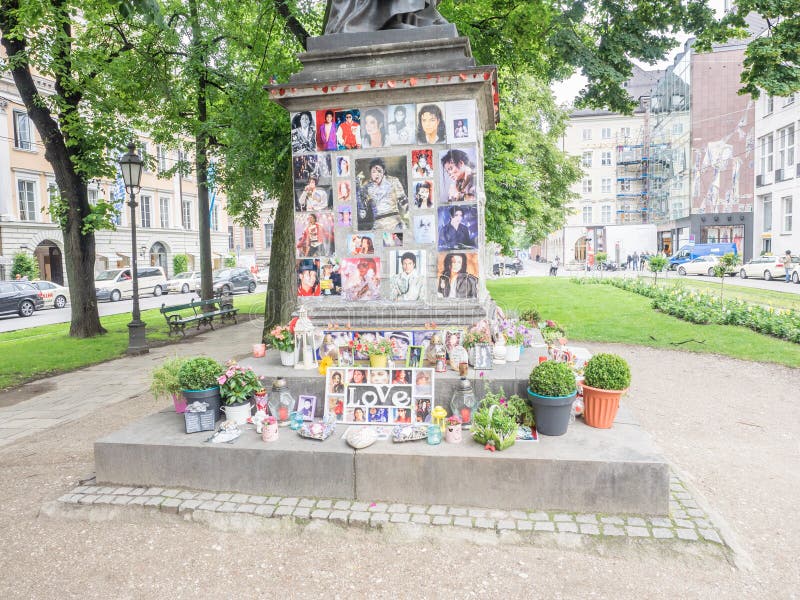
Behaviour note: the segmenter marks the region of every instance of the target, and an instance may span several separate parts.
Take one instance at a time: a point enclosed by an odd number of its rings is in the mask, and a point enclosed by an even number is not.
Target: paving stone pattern
[[[246,495],[157,488],[118,488],[81,485],[58,498],[59,502],[81,506],[100,505],[134,506],[174,513],[183,513],[196,510],[223,513],[251,514],[264,518],[287,518],[303,523],[316,520],[324,520],[343,525],[378,528],[396,526],[394,524],[452,528],[464,528],[501,533],[514,531],[532,535],[561,534],[611,538],[615,537],[725,544],[721,534],[678,477],[673,474],[670,481],[670,517],[653,517],[632,515],[572,514],[559,511],[504,511],[465,507],[434,505],[430,506],[380,503],[352,502],[348,500]]]

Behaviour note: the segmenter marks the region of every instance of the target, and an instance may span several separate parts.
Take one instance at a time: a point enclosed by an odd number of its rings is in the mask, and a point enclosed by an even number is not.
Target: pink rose
[[[224,385],[227,380],[227,379],[226,375],[221,375],[217,380],[219,385]]]

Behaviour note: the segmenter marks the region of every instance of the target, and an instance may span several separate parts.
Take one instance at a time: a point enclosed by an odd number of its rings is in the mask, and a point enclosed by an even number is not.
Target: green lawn
[[[0,362],[0,389],[5,389],[44,376],[72,370],[118,357],[124,355],[128,345],[128,331],[127,324],[130,320],[130,312],[100,318],[103,326],[108,330],[108,334],[90,339],[77,339],[68,337],[69,323],[43,326],[0,334],[0,355],[4,358]],[[157,309],[142,311],[142,320],[147,323],[147,339],[151,342],[163,343],[169,340],[165,319]],[[240,314],[263,314],[265,293],[234,297],[234,303],[240,310]],[[179,343],[182,338],[173,336],[172,341]],[[182,312],[192,314],[191,310]]]
[[[789,293],[775,290],[765,290],[746,287],[737,284],[738,278],[726,278],[723,290],[724,297],[728,299],[740,299],[748,302],[772,306],[778,308],[800,310],[800,294]],[[671,274],[666,282],[659,278],[659,285],[672,285],[677,283],[686,287],[700,291],[710,291],[718,295],[721,286],[718,281],[714,283],[687,277],[675,276]],[[791,287],[796,284],[783,284]]]
[[[515,278],[487,282],[488,290],[504,310],[518,312],[530,307],[538,309],[543,318],[553,319],[564,326],[570,339],[582,341],[614,342],[697,352],[715,353],[748,360],[778,363],[796,367],[800,365],[800,345],[759,334],[745,328],[713,325],[695,325],[658,312],[652,309],[648,298],[607,285],[577,285],[564,278]]]

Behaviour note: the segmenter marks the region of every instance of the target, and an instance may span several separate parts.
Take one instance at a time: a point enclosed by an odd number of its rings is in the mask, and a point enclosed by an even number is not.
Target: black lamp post
[[[127,354],[141,354],[149,352],[146,341],[145,330],[146,324],[141,320],[138,291],[138,277],[136,227],[136,205],[135,196],[140,190],[140,185],[143,163],[142,158],[136,154],[135,145],[131,141],[128,145],[128,152],[118,159],[125,187],[130,196],[128,204],[130,208],[131,234],[131,249],[133,295],[132,320],[128,325],[129,331],[129,344]]]

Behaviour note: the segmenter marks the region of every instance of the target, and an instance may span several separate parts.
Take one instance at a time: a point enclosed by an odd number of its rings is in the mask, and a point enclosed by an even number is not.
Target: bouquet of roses
[[[350,348],[357,352],[371,356],[391,356],[395,351],[395,346],[394,342],[382,337],[375,340],[363,339],[357,335],[349,344]]]
[[[291,324],[286,326],[276,325],[269,333],[266,340],[269,345],[281,351],[290,352],[294,350],[294,329]]]

